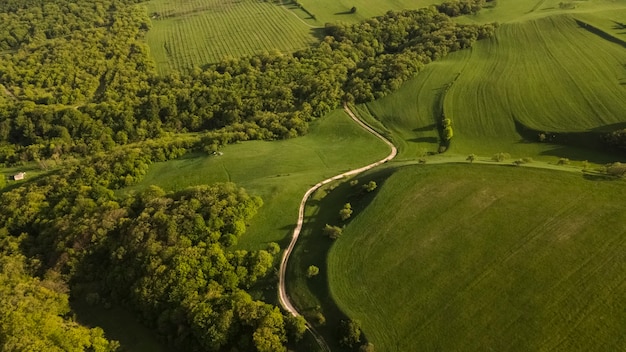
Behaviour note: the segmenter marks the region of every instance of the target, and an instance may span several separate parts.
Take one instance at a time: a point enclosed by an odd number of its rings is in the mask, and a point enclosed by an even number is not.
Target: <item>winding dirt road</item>
[[[353,112],[344,103],[344,109],[351,118],[363,128],[387,144],[391,149],[390,154],[383,159],[363,167],[351,170],[322,181],[307,190],[300,203],[297,224],[293,232],[292,238],[282,257],[279,269],[279,301],[282,307],[293,315],[296,316],[300,315],[292,303],[286,291],[285,279],[287,263],[300,234],[303,224],[305,205],[310,196],[318,189],[324,185],[336,180],[363,172],[371,169],[393,159],[397,154],[397,149],[391,142],[357,118]],[[307,322],[307,328],[315,338],[320,346],[326,351],[330,351],[329,347],[326,343],[321,335]]]

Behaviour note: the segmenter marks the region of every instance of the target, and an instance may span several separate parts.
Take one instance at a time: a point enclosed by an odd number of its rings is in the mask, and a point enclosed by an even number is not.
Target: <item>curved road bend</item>
[[[303,225],[304,211],[306,202],[313,193],[322,186],[336,180],[363,172],[371,169],[393,159],[397,154],[397,149],[391,142],[357,118],[353,112],[348,108],[347,104],[344,104],[344,109],[351,118],[363,128],[387,144],[391,149],[390,154],[383,159],[363,167],[345,172],[322,181],[307,190],[300,203],[296,228],[294,229],[291,241],[284,253],[279,268],[279,301],[282,307],[293,315],[296,316],[300,315],[290,300],[286,292],[285,280],[286,274],[286,266],[289,258],[297,241]],[[307,322],[307,328],[312,334],[322,348],[327,351],[331,350],[318,332]]]

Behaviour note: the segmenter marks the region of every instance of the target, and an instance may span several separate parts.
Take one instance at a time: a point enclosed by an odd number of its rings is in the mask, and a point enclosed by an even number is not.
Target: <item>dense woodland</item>
[[[143,36],[151,27],[145,8],[131,0],[12,0],[0,2],[0,164],[10,166],[36,161],[48,174],[22,183],[0,183],[0,254],[0,341],[6,351],[24,350],[26,346],[42,346],[36,350],[116,350],[118,343],[106,340],[101,329],[89,329],[74,323],[67,300],[83,299],[92,304],[119,304],[130,308],[171,346],[187,351],[280,351],[303,335],[305,323],[250,295],[261,285],[272,285],[279,246],[271,243],[266,250],[245,251],[232,248],[263,201],[230,184],[201,186],[170,194],[154,186],[143,193],[123,197],[112,191],[136,183],[145,175],[151,163],[178,157],[191,150],[213,151],[225,144],[243,140],[287,138],[305,134],[308,122],[339,106],[342,101],[366,102],[392,92],[426,64],[493,34],[495,25],[460,25],[450,19],[449,5],[412,11],[391,12],[355,25],[334,24],[326,26],[328,36],[317,46],[291,54],[268,53],[242,58],[233,58],[188,72],[157,76]],[[484,2],[468,0],[454,3],[474,11]]]

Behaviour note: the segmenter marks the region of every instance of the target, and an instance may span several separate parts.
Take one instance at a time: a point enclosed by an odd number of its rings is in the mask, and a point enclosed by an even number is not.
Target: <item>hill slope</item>
[[[626,322],[626,258],[622,255],[626,249],[626,207],[621,198],[624,181],[606,182],[588,181],[579,175],[542,170],[465,164],[458,165],[417,166],[401,168],[384,182],[372,203],[352,221],[331,249],[328,265],[330,288],[339,305],[351,318],[361,320],[365,334],[379,351],[482,351],[487,350],[510,351],[553,350],[576,351],[597,351],[618,350],[624,346],[623,326]]]

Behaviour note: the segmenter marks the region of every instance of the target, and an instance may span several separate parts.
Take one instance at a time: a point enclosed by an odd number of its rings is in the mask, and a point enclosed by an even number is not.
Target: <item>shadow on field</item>
[[[437,127],[438,126],[435,123],[421,127],[413,129],[414,132],[425,132],[435,130]]]
[[[560,158],[567,158],[575,160],[586,160],[592,162],[601,164],[613,162],[624,158],[625,154],[623,150],[611,146],[606,143],[603,136],[609,132],[626,128],[626,122],[602,126],[585,132],[555,132],[535,130],[524,125],[513,117],[517,133],[523,138],[518,143],[549,143],[555,147],[540,154]]]
[[[439,142],[439,138],[435,137],[420,137],[418,138],[408,139],[408,141],[418,143],[425,143],[436,144]]]
[[[307,202],[306,218],[301,235],[288,264],[287,280],[288,290],[300,312],[307,318],[324,337],[332,351],[349,351],[338,345],[340,324],[342,320],[346,320],[350,318],[340,309],[330,291],[328,275],[328,254],[335,241],[342,241],[342,236],[334,241],[323,234],[323,229],[327,224],[344,228],[368,206],[376,196],[379,189],[395,171],[394,167],[373,171],[349,180],[345,180],[334,187],[331,185],[314,193],[312,201]],[[346,221],[340,221],[339,212],[347,202],[351,204],[353,212],[350,218]],[[311,278],[306,277],[307,268],[312,265],[317,266],[320,270],[318,275]],[[375,181],[378,187],[372,192],[364,191],[362,185]],[[321,313],[325,319],[325,323],[319,324]],[[350,180],[359,180],[358,184],[350,185]]]
[[[326,29],[324,28],[313,28],[309,31],[311,31],[311,35],[313,36],[320,41],[322,41],[325,37],[327,34]]]

